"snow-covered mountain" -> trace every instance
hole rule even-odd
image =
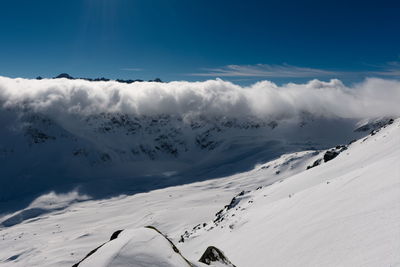
[[[357,123],[366,118],[389,118],[400,114],[397,103],[399,86],[397,82],[375,79],[366,80],[363,84],[348,88],[338,80],[323,82],[315,80],[305,84],[289,84],[281,87],[266,81],[257,83],[249,87],[242,87],[220,80],[193,83],[187,82],[174,82],[166,83],[148,82],[127,84],[110,81],[93,82],[84,80],[54,79],[31,80],[0,77],[0,165],[3,177],[0,181],[0,192],[1,206],[11,207],[10,202],[26,197],[28,202],[47,191],[68,192],[75,189],[95,197],[113,196],[122,193],[142,192],[146,190],[224,176],[252,169],[255,164],[271,160],[285,153],[314,149],[321,149],[344,144],[363,135],[380,124]]]
[[[0,263],[9,266],[99,266],[117,265],[214,266],[382,266],[398,265],[399,209],[399,128],[398,91],[398,82],[372,79],[350,89],[337,80],[328,82],[312,81],[304,85],[289,84],[281,87],[269,82],[261,82],[245,88],[219,80],[196,83],[180,82],[123,84],[111,81],[94,82],[62,79],[46,80],[11,79],[0,77],[0,169]],[[382,88],[379,94],[375,93],[377,87]]]
[[[396,120],[345,147],[336,147],[322,151],[295,152],[257,166],[253,170],[227,177],[162,189],[130,196],[122,196],[104,200],[90,200],[79,203],[70,204],[64,209],[37,216],[22,222],[17,219],[39,208],[50,208],[59,199],[69,200],[69,195],[47,195],[38,200],[29,207],[6,218],[10,223],[14,219],[18,223],[2,224],[0,255],[3,264],[14,266],[70,266],[82,260],[91,251],[108,240],[111,234],[121,229],[139,229],[147,224],[158,228],[179,250],[181,255],[191,263],[201,265],[198,260],[210,245],[222,250],[234,266],[396,266],[400,261],[398,252],[400,248],[400,173],[398,161],[400,157],[400,121]],[[164,261],[174,262],[172,266],[186,266],[186,261],[178,264],[170,257],[171,249],[162,239],[150,245],[147,251],[141,240],[147,235],[145,230],[127,230],[124,240],[117,238],[90,255],[86,260],[105,266],[112,255],[121,255],[117,260],[121,265],[134,264],[141,265],[130,257],[143,252],[154,264]],[[336,157],[329,156],[338,151]]]
[[[339,144],[344,144],[366,133],[357,131],[356,120],[317,118],[310,116],[288,120],[270,120],[254,118],[216,117],[199,117],[188,119],[176,116],[166,115],[136,117],[132,115],[119,113],[106,113],[84,116],[74,116],[63,121],[55,121],[50,115],[35,113],[31,111],[8,110],[3,112],[0,120],[4,128],[1,132],[0,149],[2,176],[0,190],[3,201],[18,198],[22,195],[40,193],[47,190],[69,191],[79,186],[81,191],[91,194],[102,194],[101,186],[106,187],[108,193],[124,190],[134,192],[170,185],[227,175],[251,169],[255,164],[269,160],[288,152],[327,148]]]
[[[211,243],[232,255],[231,260],[240,266],[397,266],[400,262],[399,250],[400,244],[400,166],[398,162],[400,158],[400,120],[395,123],[352,144],[334,159],[320,166],[297,174],[269,186],[250,191],[242,191],[223,209],[216,213],[215,219],[192,230],[182,245],[183,252],[195,256],[207,245]]]

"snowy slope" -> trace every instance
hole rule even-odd
[[[0,263],[6,266],[70,266],[84,258],[87,253],[108,240],[111,233],[121,229],[133,229],[148,225],[156,226],[176,244],[184,257],[196,263],[208,246],[213,245],[221,249],[236,266],[395,266],[399,264],[400,234],[400,176],[398,163],[400,156],[400,120],[365,138],[353,143],[334,159],[307,170],[316,161],[322,158],[327,153],[310,151],[285,155],[273,161],[257,166],[252,171],[218,179],[162,189],[130,196],[123,196],[102,200],[90,200],[79,203],[67,202],[78,197],[53,194],[38,200],[26,209],[47,208],[51,211],[52,203],[66,203],[64,209],[46,213],[0,228]],[[22,216],[20,211],[3,217],[2,221]],[[186,231],[189,235],[180,242]]]
[[[84,202],[74,203],[75,199],[85,199],[85,197],[76,193],[58,195],[54,193],[39,198],[25,209],[0,218],[4,227],[0,228],[0,260],[8,266],[70,266],[83,258],[87,253],[106,241],[113,232],[120,229],[129,229],[151,225],[155,226],[170,237],[177,244],[183,231],[188,230],[200,223],[212,220],[216,212],[242,190],[251,190],[262,185],[267,185],[304,170],[321,156],[322,152],[310,151],[285,155],[268,163],[271,167],[266,168],[266,165],[260,165],[251,171],[224,178],[215,179],[181,186],[177,186],[129,196],[122,196],[100,200],[88,200]],[[31,217],[24,217],[39,209],[43,209],[51,213],[43,213],[35,214]]]
[[[369,137],[352,144],[348,150],[326,164],[298,174],[268,187],[242,194],[231,209],[223,211],[220,219],[210,223],[198,231],[182,244],[182,251],[197,257],[200,251],[210,243],[222,249],[231,256],[231,260],[240,266],[398,266],[400,262],[400,123],[398,119],[394,124]]]

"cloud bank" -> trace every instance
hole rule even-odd
[[[138,116],[164,114],[187,116],[195,115],[236,117],[247,116],[256,116],[262,118],[287,118],[296,116],[305,112],[318,116],[350,118],[368,118],[384,116],[400,116],[400,81],[374,78],[367,79],[363,82],[350,87],[345,86],[341,81],[334,79],[327,82],[313,80],[303,84],[297,84],[291,83],[281,86],[268,81],[262,81],[247,87],[243,87],[219,79],[200,82],[177,81],[166,83],[147,82],[127,84],[115,82],[92,82],[81,80],[53,79],[35,80],[0,77],[0,104],[2,108],[15,108],[20,107],[29,108],[39,112],[47,112],[51,114],[81,114],[85,115],[103,112],[121,112]]]

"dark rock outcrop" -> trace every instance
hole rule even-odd
[[[56,79],[64,78],[68,79],[73,80],[77,79],[89,81],[93,81],[97,82],[99,81],[103,81],[107,82],[112,80],[104,77],[98,78],[76,78],[66,73],[62,73],[57,76],[53,78]],[[127,80],[121,79],[116,79],[115,81],[120,83],[124,83],[129,84],[137,82],[142,82],[145,80],[139,79],[134,79],[136,80],[128,79]],[[156,82],[163,83],[163,82],[160,78],[156,78],[153,80],[149,80],[149,82]],[[40,80],[43,79],[40,75],[36,79]]]
[[[235,265],[231,263],[221,250],[213,246],[209,246],[203,254],[199,260],[199,262],[209,265],[213,263],[218,263],[223,264],[227,266],[233,267],[237,267]]]
[[[320,165],[322,163],[322,159],[316,159],[318,160],[314,161],[312,165],[307,166],[307,170],[315,167]]]
[[[71,79],[75,79],[73,77],[66,73],[63,73],[59,74],[59,75],[54,78],[56,79],[62,78]]]
[[[324,158],[324,162],[327,162],[333,159],[339,155],[339,153],[335,151],[330,151],[332,150],[328,151],[324,154],[323,160]]]

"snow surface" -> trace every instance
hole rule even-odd
[[[0,264],[7,266],[69,266],[81,260],[90,251],[107,241],[113,232],[120,229],[134,229],[149,225],[155,226],[175,243],[184,257],[195,263],[209,245],[217,246],[237,266],[400,266],[400,119],[394,123],[367,137],[352,144],[334,159],[319,166],[306,170],[315,160],[322,157],[323,152],[309,151],[284,155],[276,160],[257,166],[251,171],[223,178],[166,188],[129,196],[121,196],[107,199],[78,202],[69,201],[70,195],[60,195],[65,208],[51,211],[52,201],[56,202],[58,194],[54,193],[32,204],[25,210],[48,208],[49,213],[41,213],[29,219],[17,221],[18,216],[24,216],[24,210],[2,216],[0,221],[17,220],[0,228]],[[186,231],[189,235],[183,242],[179,242]],[[215,214],[222,209],[217,221]],[[163,249],[160,255],[169,252]],[[133,241],[132,247],[139,245]]]
[[[105,244],[101,247],[93,254],[78,265],[81,267],[88,267],[92,266],[101,267],[113,266],[118,267],[126,266],[139,267],[147,267],[152,266],[167,267],[182,266],[191,267],[190,263],[182,257],[180,253],[174,251],[169,241],[153,229],[145,228],[135,229],[122,231],[117,238]]]
[[[2,241],[0,245],[0,259],[8,264],[18,266],[70,266],[80,260],[91,250],[108,240],[110,236],[115,230],[142,227],[148,225],[153,225],[170,237],[176,245],[184,230],[190,230],[193,226],[213,219],[215,213],[242,190],[250,190],[262,185],[267,185],[303,170],[320,156],[312,151],[283,155],[283,156],[267,164],[259,165],[252,171],[228,177],[180,186],[171,187],[144,193],[101,200],[90,200],[78,203],[70,203],[60,210],[38,216],[8,227],[0,228],[0,237]],[[11,218],[18,218],[23,210],[10,215],[4,216],[5,221]],[[45,199],[52,199],[56,204],[56,198],[53,192],[50,197],[41,197]],[[45,203],[42,208],[52,208],[51,203]],[[60,195],[64,202],[68,199],[65,195]],[[18,258],[14,260],[7,260],[14,256]],[[36,203],[44,203],[43,200]],[[25,210],[31,210],[30,206]]]
[[[182,246],[182,252],[196,258],[204,247],[211,243],[225,251],[233,262],[239,266],[399,266],[400,258],[400,124],[398,119],[395,124],[382,130],[377,134],[352,144],[350,148],[335,159],[323,165],[298,174],[263,189],[248,193],[246,201],[240,202],[235,209],[231,209],[224,215],[226,219],[213,228],[207,227],[185,242]]]

